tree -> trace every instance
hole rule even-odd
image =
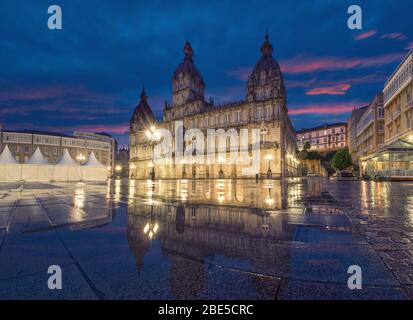
[[[334,155],[332,159],[332,166],[336,169],[341,171],[352,165],[352,161],[351,156],[348,151],[349,150],[338,150]]]
[[[306,141],[303,146],[303,150],[306,151],[310,150],[311,148],[311,144],[307,141]]]

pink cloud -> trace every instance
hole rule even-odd
[[[120,124],[99,124],[81,125],[77,125],[65,126],[64,128],[60,127],[48,127],[46,130],[56,132],[72,132],[76,131],[91,132],[105,132],[113,134],[126,134],[129,130],[129,124],[125,123]],[[34,127],[30,129],[38,129],[45,130],[45,128],[40,128]],[[27,126],[24,127],[27,128]]]
[[[413,42],[410,42],[406,48],[408,50],[413,50]]]
[[[330,57],[313,58],[302,55],[297,56],[291,59],[285,60],[281,62],[281,68],[284,73],[292,74],[309,73],[319,71],[324,71],[345,70],[359,68],[365,68],[379,66],[401,60],[404,56],[404,53],[394,53],[383,55],[370,57],[356,58]]]
[[[106,124],[93,124],[89,125],[80,125],[71,127],[72,131],[79,130],[77,131],[96,132],[103,132],[119,134],[124,134],[128,132],[129,130],[129,124],[112,124],[114,125]]]
[[[252,67],[237,67],[237,68],[230,70],[226,73],[230,76],[236,78],[240,80],[245,81],[249,78],[248,77],[252,70]]]
[[[377,34],[377,30],[372,30],[368,31],[361,33],[354,37],[355,40],[364,40],[373,36],[376,34]]]
[[[349,102],[338,103],[322,104],[311,104],[298,106],[289,110],[289,115],[315,114],[337,114],[346,113],[352,111],[355,106],[366,105],[367,103],[356,101],[351,101]]]
[[[406,36],[404,34],[400,33],[388,33],[381,35],[380,38],[381,39],[400,40],[405,40],[406,38]]]
[[[372,73],[374,74],[369,74],[357,77],[353,77],[336,80],[319,80],[315,78],[301,80],[286,80],[286,85],[288,89],[301,88],[309,88],[315,86],[333,86],[338,84],[339,82],[349,84],[353,86],[357,84],[375,83],[379,83],[387,81],[387,75],[380,73]]]
[[[282,72],[286,74],[295,74],[310,73],[320,71],[329,71],[376,67],[402,60],[405,54],[403,53],[394,53],[377,56],[357,58],[333,57],[311,57],[301,54],[290,59],[284,60],[280,62]],[[228,72],[228,75],[243,81],[246,81],[253,67],[238,67]],[[292,85],[300,86],[299,82]],[[413,42],[409,45],[413,47]]]
[[[0,90],[0,100],[39,100],[65,98],[88,100],[96,102],[106,102],[111,101],[110,97],[99,93],[92,92],[87,88],[83,85],[73,85],[69,86],[55,85],[52,85],[43,87],[23,86],[16,86]]]
[[[339,85],[320,87],[314,88],[306,92],[306,95],[343,95],[351,88],[351,84],[337,84]]]

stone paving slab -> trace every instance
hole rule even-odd
[[[22,237],[21,233],[10,233],[4,236],[3,245],[0,252],[0,279],[4,279],[26,275],[45,271],[51,265],[66,265],[73,262],[54,231],[45,231],[47,232],[25,234]]]
[[[277,298],[283,300],[400,300],[407,299],[407,295],[403,289],[396,287],[375,287],[365,286],[360,290],[350,290],[346,285],[326,283],[307,282],[291,280],[287,280],[282,283],[279,294]]]
[[[8,212],[4,212],[0,211],[0,229],[4,229],[7,228],[9,221],[10,217],[10,213]]]
[[[221,256],[214,256],[205,260],[210,263],[231,268],[241,268],[246,271],[255,272],[277,277],[290,278],[300,280],[339,283],[346,284],[349,276],[347,272],[349,265],[359,265],[363,271],[363,282],[367,285],[375,285],[388,286],[397,285],[397,282],[380,259],[371,248],[365,246],[349,245],[319,245],[315,246],[307,245],[298,245],[282,244],[273,247],[273,259],[265,261],[258,256],[254,259],[251,255],[251,259],[255,260],[260,263],[255,265],[247,264],[242,264],[242,262],[235,259],[231,259]]]
[[[18,205],[11,212],[11,222],[9,230],[10,233],[19,233],[28,231],[32,229],[49,226],[50,224],[46,216],[42,207],[36,202],[32,201],[32,205]],[[18,201],[18,204],[22,202]],[[27,201],[23,203],[28,203]]]
[[[47,286],[47,282],[50,276],[47,272],[47,270],[34,274],[16,277],[11,279],[4,280],[0,280],[0,300],[24,300],[28,299],[33,300],[57,300],[68,299],[95,300],[98,299],[75,265],[71,264],[63,267],[62,272],[62,290],[50,290]]]

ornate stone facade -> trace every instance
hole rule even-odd
[[[261,50],[261,57],[253,69],[248,79],[245,100],[221,105],[215,105],[212,100],[207,102],[204,97],[205,83],[194,62],[194,52],[190,43],[186,41],[184,48],[184,60],[176,69],[172,78],[173,97],[172,104],[165,103],[163,121],[157,123],[147,101],[147,97],[143,89],[141,99],[135,110],[130,123],[130,177],[140,179],[157,178],[241,178],[256,177],[256,175],[245,176],[241,169],[243,160],[240,156],[233,164],[229,159],[229,142],[225,159],[221,159],[219,163],[187,163],[181,160],[174,154],[171,163],[160,165],[153,164],[153,153],[154,145],[147,137],[148,130],[156,128],[168,129],[174,136],[172,141],[175,141],[177,121],[183,121],[183,130],[199,128],[206,135],[207,129],[236,129],[238,134],[243,129],[259,129],[261,134],[259,169],[257,173],[257,177],[283,177],[296,175],[297,168],[295,132],[288,116],[286,93],[282,74],[279,66],[272,56],[273,48],[266,34]]]

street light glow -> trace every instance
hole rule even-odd
[[[274,158],[272,154],[267,154],[265,157],[266,160],[270,161],[274,159]]]
[[[78,155],[77,155],[76,159],[79,161],[84,161],[85,160],[85,156],[81,153]]]

